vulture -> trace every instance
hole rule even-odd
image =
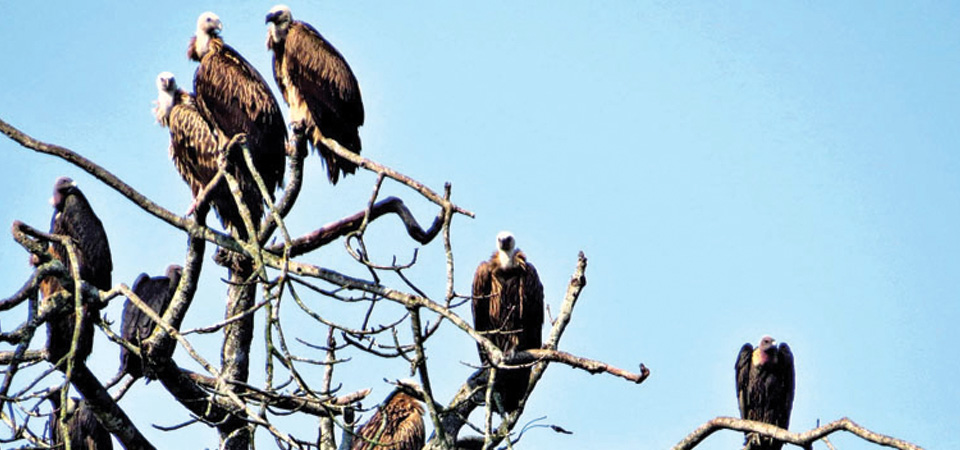
[[[197,108],[226,142],[241,133],[245,134],[247,144],[255,167],[260,174],[271,197],[282,181],[286,154],[286,126],[278,103],[261,74],[233,48],[225,44],[219,34],[222,24],[218,16],[210,11],[199,15],[195,36],[190,40],[187,53],[189,58],[199,62],[194,78],[194,92]],[[253,202],[246,205],[251,211],[255,222],[259,221],[263,213],[263,202]],[[232,155],[231,162],[245,168],[241,154]],[[241,184],[254,183],[252,177],[246,176],[238,180]]]
[[[102,223],[94,212],[86,198],[73,180],[67,177],[61,177],[55,181],[53,196],[51,202],[54,208],[50,232],[52,234],[70,237],[77,251],[78,270],[81,279],[100,290],[109,290],[111,286],[112,261],[109,244]],[[56,363],[70,352],[75,321],[75,315],[71,307],[70,312],[50,318],[48,322],[48,341],[47,345],[50,361]],[[74,361],[83,362],[92,350],[94,321],[97,311],[92,306],[84,304],[80,335]],[[55,242],[51,246],[52,256],[62,262],[69,272],[72,264],[65,246]],[[47,298],[63,288],[54,277],[49,277],[41,282],[40,288],[43,298]]]
[[[167,270],[165,276],[149,277],[146,273],[142,273],[136,280],[133,286],[134,293],[145,303],[159,315],[163,315],[178,287],[182,273],[182,268],[177,265],[170,265]],[[151,318],[129,300],[124,303],[121,325],[121,334],[124,339],[139,346],[141,342],[150,336],[156,324]],[[144,372],[145,367],[140,357],[123,346],[120,346],[120,367],[119,372],[129,374],[135,379],[145,376],[149,379],[154,379],[154,375],[148,371]]]
[[[353,439],[351,450],[418,450],[423,447],[425,432],[423,420],[423,408],[418,399],[404,392],[398,388],[390,394],[372,417],[362,426]]]
[[[113,445],[110,433],[101,425],[95,415],[87,405],[85,400],[70,397],[66,406],[68,408],[66,424],[71,449],[80,450],[113,450]],[[50,445],[55,448],[67,448],[58,422],[61,406],[60,389],[56,389],[47,397],[55,407],[48,420],[48,426],[50,434]]]
[[[212,122],[199,111],[194,96],[179,88],[173,73],[163,72],[158,75],[156,82],[158,91],[157,107],[153,111],[160,126],[168,128],[170,135],[169,153],[177,170],[190,188],[195,200],[190,210],[202,205],[196,203],[196,197],[213,179],[218,172],[221,149],[227,142],[214,126]],[[220,181],[207,197],[226,230],[235,232],[245,241],[248,234],[235,200],[226,181]],[[256,219],[262,214],[261,198],[259,191],[246,170],[240,170],[243,165],[233,164],[231,173],[239,180],[245,180],[241,184],[241,198]],[[200,212],[197,217],[202,217],[206,212]]]
[[[776,341],[771,336],[764,336],[756,349],[749,343],[744,344],[740,350],[736,364],[736,384],[741,418],[771,424],[784,429],[788,429],[795,391],[795,377],[793,353],[785,342],[775,346]],[[749,450],[780,450],[783,444],[768,437],[761,437],[748,433],[745,444]]]
[[[267,47],[274,52],[273,67],[274,77],[290,110],[291,120],[306,136],[323,159],[329,181],[333,184],[337,183],[341,174],[353,174],[358,166],[338,156],[321,141],[322,136],[335,140],[342,146],[358,155],[362,149],[358,129],[364,123],[364,111],[358,81],[343,56],[313,27],[305,22],[293,20],[290,9],[285,5],[277,5],[271,9],[266,17],[268,26]]]
[[[527,259],[526,255],[516,247],[514,236],[508,232],[500,232],[497,237],[497,249],[489,259],[481,263],[474,273],[472,308],[475,329],[484,334],[504,353],[540,348],[542,344],[541,330],[543,322],[543,288],[535,267]],[[494,390],[499,394],[505,412],[514,411],[526,391],[531,368],[497,370]],[[487,353],[478,344],[479,354],[482,363],[488,363]]]

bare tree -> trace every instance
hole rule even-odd
[[[474,213],[452,202],[449,182],[440,194],[412,178],[342,148],[335,140],[324,141],[334,152],[376,175],[370,200],[355,213],[298,237],[290,236],[283,220],[296,205],[302,181],[306,143],[294,137],[288,149],[287,184],[275,203],[268,202],[268,212],[258,228],[237,197],[248,230],[262,230],[245,241],[207,227],[203,217],[180,216],[156,204],[103,167],[66,148],[36,140],[1,120],[0,131],[27,149],[55,156],[84,170],[154,217],[187,236],[181,282],[162,317],[152,310],[126,285],[119,282],[107,291],[98,291],[47,252],[51,240],[70,246],[69,240],[20,222],[13,223],[12,236],[39,264],[21,289],[0,303],[0,310],[22,310],[21,324],[0,334],[0,341],[15,345],[15,350],[0,354],[6,368],[0,390],[0,419],[8,430],[6,441],[26,442],[45,449],[50,443],[36,417],[51,413],[42,403],[45,396],[69,386],[83,396],[98,419],[126,448],[154,448],[103,385],[82,363],[53,366],[30,380],[18,379],[21,367],[44,364],[45,350],[28,348],[34,334],[51,318],[84,304],[101,306],[126,297],[158,324],[152,334],[140,343],[124,341],[104,319],[97,324],[112,343],[137,353],[172,398],[176,399],[195,419],[218,430],[222,449],[250,449],[256,432],[268,433],[280,448],[337,448],[337,429],[344,430],[340,445],[350,441],[355,407],[371,392],[365,386],[348,393],[341,392],[335,369],[351,362],[350,354],[376,358],[404,358],[416,375],[418,384],[397,384],[424,401],[433,432],[425,448],[438,449],[511,447],[524,436],[517,430],[525,403],[552,362],[596,373],[607,373],[639,384],[650,374],[643,364],[636,373],[560,350],[560,342],[584,285],[587,260],[581,252],[543,348],[504,354],[455,310],[471,298],[454,291],[455,260],[451,240],[454,216],[472,217]],[[447,260],[444,298],[430,298],[407,273],[418,261],[384,264],[373,262],[363,235],[370,223],[390,213],[399,217],[409,238],[425,246],[439,237]],[[489,364],[474,371],[451,399],[438,398],[432,386],[427,344],[441,327],[451,327],[475,341],[487,353]],[[229,268],[224,320],[199,329],[181,330],[183,320],[193,303],[208,241],[220,248],[216,261]],[[488,381],[500,369],[532,367],[529,386],[518,408],[496,421]],[[325,331],[326,341],[317,347],[327,355],[321,361],[295,353],[290,340],[308,341],[286,325],[281,309],[293,308]],[[342,238],[353,260],[367,271],[370,279],[362,279],[331,268],[305,262],[302,257]],[[430,225],[424,229],[399,197],[380,198],[381,187],[388,179],[403,185],[439,208]],[[267,351],[262,384],[250,384],[251,356],[255,327],[263,327]],[[193,335],[223,331],[220,363],[204,359],[194,346]],[[287,429],[277,418],[299,413],[319,418],[319,433]],[[55,277],[65,289],[48,299],[38,299],[38,286],[45,277]],[[224,151],[241,152],[263,192],[265,188],[240,137],[225,145]],[[370,317],[385,304],[401,305],[400,313],[384,324],[375,324]],[[215,183],[237,184],[222,166],[218,175],[198,197],[201,202]],[[318,383],[300,374],[305,365],[322,366],[324,375]],[[331,319],[325,312],[336,305],[350,309],[350,319]],[[202,373],[186,370],[182,358],[190,358],[204,369]],[[385,285],[383,274],[395,274],[400,286]],[[472,423],[469,416],[483,407],[482,423]],[[474,433],[461,437],[465,425]],[[183,350],[174,358],[172,348]]]

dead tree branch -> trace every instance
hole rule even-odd
[[[716,431],[725,429],[746,432],[756,433],[805,448],[810,448],[814,442],[827,436],[837,431],[847,431],[867,441],[883,446],[905,450],[923,450],[920,446],[898,439],[871,431],[857,424],[848,418],[843,418],[830,423],[802,433],[796,433],[765,423],[728,417],[717,417],[705,423],[673,447],[672,450],[687,450],[692,449]]]
[[[327,224],[316,230],[293,240],[288,252],[291,258],[310,252],[352,232],[358,230],[366,217],[367,208],[352,215],[331,223]],[[429,228],[425,230],[420,226],[413,215],[399,198],[391,196],[374,204],[370,211],[370,221],[389,213],[397,214],[405,226],[410,237],[424,245],[428,244],[439,232],[443,221],[443,212],[439,213]],[[283,243],[267,247],[268,251],[279,253],[283,251]]]

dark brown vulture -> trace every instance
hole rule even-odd
[[[194,200],[191,210],[201,205],[196,205],[196,197],[213,179],[218,171],[218,160],[221,153],[221,147],[227,143],[208,119],[203,116],[197,108],[194,96],[179,88],[172,73],[162,71],[156,80],[158,92],[157,107],[154,111],[157,121],[170,131],[170,156],[177,170],[190,187]],[[225,181],[220,181],[206,198],[213,207],[225,229],[232,230],[245,240],[248,234],[235,201]],[[243,165],[233,164],[231,173],[239,180],[245,180],[241,185],[241,197],[253,216],[259,218],[262,213],[262,209],[259,192],[252,180],[247,182],[250,173],[242,169]],[[203,208],[197,217],[206,214]]]
[[[336,185],[341,173],[350,175],[356,171],[357,166],[351,162],[339,157],[320,141],[321,137],[331,138],[347,149],[357,154],[361,152],[361,142],[358,129],[364,123],[364,111],[358,82],[343,56],[313,27],[305,22],[293,20],[290,9],[285,5],[278,5],[271,9],[266,17],[268,28],[267,46],[274,52],[274,77],[290,109],[291,121],[301,129],[324,160],[329,181]]]
[[[423,408],[419,400],[397,388],[392,392],[369,420],[362,426],[353,439],[351,450],[418,450],[423,447],[425,432],[423,420]]]
[[[739,353],[735,368],[736,372],[737,393],[741,418],[775,425],[784,429],[788,429],[794,397],[795,383],[794,358],[789,346],[785,343],[775,346],[775,340],[769,336],[763,336],[757,349],[748,343],[744,344]],[[778,450],[783,446],[782,442],[748,433],[745,444],[749,450]]]
[[[196,35],[191,39],[187,54],[189,58],[199,62],[194,78],[194,93],[198,110],[227,142],[239,133],[244,133],[255,166],[262,178],[271,197],[282,181],[285,164],[287,130],[279,105],[261,74],[233,48],[225,44],[219,35],[222,25],[217,15],[211,12],[205,12],[198,17]],[[254,216],[255,221],[259,221],[263,213],[263,204],[246,204]],[[230,160],[241,167],[245,167],[241,154],[235,154]],[[241,184],[254,183],[253,179],[248,176],[238,180]]]
[[[540,348],[542,344],[541,330],[543,322],[543,289],[535,267],[527,260],[526,255],[515,246],[514,236],[508,232],[500,232],[497,237],[497,249],[490,258],[479,265],[474,275],[472,308],[474,319],[474,328],[487,336],[503,353]],[[505,413],[516,409],[527,388],[530,372],[529,367],[520,369],[500,370],[496,373],[495,391],[500,394]],[[486,352],[478,345],[481,363],[488,364]]]
[[[111,435],[99,422],[95,415],[87,405],[85,400],[70,398],[67,405],[68,413],[67,425],[70,448],[77,450],[113,450]],[[55,390],[47,397],[55,407],[48,420],[48,426],[50,434],[50,445],[55,448],[66,449],[66,443],[63,438],[58,422],[61,405],[60,390]]]
[[[77,249],[78,269],[81,279],[101,290],[109,290],[111,286],[112,262],[110,248],[104,228],[85,197],[71,178],[61,177],[55,182],[53,195],[51,202],[54,208],[50,233],[69,237]],[[51,362],[56,363],[70,351],[76,315],[72,312],[52,317],[48,322],[48,341],[47,346]],[[83,362],[92,350],[94,320],[99,311],[88,305],[83,306],[84,313],[79,340],[75,356],[78,362]],[[63,263],[69,271],[72,265],[65,246],[53,242],[51,246],[52,255]],[[44,298],[48,298],[62,287],[60,283],[51,277],[41,282],[41,292]]]
[[[134,293],[153,310],[162,316],[173,297],[179,284],[182,273],[182,267],[175,265],[170,265],[167,270],[165,276],[151,277],[144,273],[139,276],[133,286]],[[151,334],[156,324],[151,318],[129,300],[124,303],[121,326],[121,334],[124,339],[138,346]],[[120,367],[119,372],[129,374],[135,379],[145,376],[148,380],[156,378],[150,371],[146,371],[142,361],[140,357],[123,346],[120,346]]]

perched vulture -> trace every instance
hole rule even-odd
[[[418,450],[423,447],[425,432],[423,420],[423,408],[419,400],[397,388],[391,393],[373,416],[362,426],[353,439],[351,450]]]
[[[285,164],[287,130],[279,105],[261,74],[233,48],[225,44],[219,35],[222,25],[218,16],[210,11],[199,15],[195,36],[190,40],[187,54],[189,58],[199,62],[194,78],[194,91],[197,108],[227,142],[239,133],[244,133],[255,166],[262,178],[271,197],[282,181]],[[259,221],[263,213],[263,204],[246,204],[254,216],[255,221]],[[235,154],[230,160],[245,168],[241,154]],[[241,184],[254,183],[253,178],[248,176],[238,180]]]
[[[170,265],[167,270],[165,276],[151,277],[144,273],[139,276],[133,286],[134,293],[153,310],[162,316],[170,302],[179,284],[183,268],[177,265]],[[151,334],[156,324],[151,318],[129,300],[124,303],[121,326],[121,334],[124,339],[138,346]],[[154,375],[148,371],[144,371],[144,366],[140,357],[123,346],[120,346],[120,367],[119,372],[129,374],[135,379],[145,376],[149,379],[153,379]]]
[[[95,415],[87,405],[85,400],[69,398],[66,406],[68,417],[66,423],[70,445],[70,448],[78,450],[113,450],[113,445],[110,433],[101,425]],[[58,422],[61,407],[60,390],[56,390],[47,397],[55,407],[48,420],[48,426],[50,434],[50,445],[55,448],[66,449],[66,443],[63,438]]]
[[[517,351],[540,348],[542,344],[541,330],[543,321],[543,289],[535,267],[527,260],[526,255],[515,246],[514,236],[508,232],[500,232],[497,237],[497,249],[490,258],[479,265],[474,275],[472,308],[474,319],[474,328],[485,335],[502,351],[508,354]],[[521,369],[498,370],[496,376],[495,391],[500,394],[505,413],[516,409],[527,387],[530,373],[529,367]],[[488,363],[486,352],[478,345],[481,362]]]
[[[353,174],[357,168],[355,164],[338,156],[321,142],[321,137],[334,139],[342,146],[358,155],[362,149],[358,129],[364,123],[364,113],[360,91],[357,80],[343,56],[313,27],[305,22],[293,20],[290,9],[285,5],[277,5],[271,9],[266,17],[268,28],[267,47],[274,52],[274,76],[285,100],[290,107],[291,122],[298,125],[324,160],[329,181],[335,185],[341,174]]]
[[[194,96],[179,88],[172,73],[163,71],[156,79],[158,92],[157,107],[154,111],[157,121],[170,131],[170,156],[177,170],[190,187],[195,200],[190,209],[200,206],[196,204],[196,197],[213,179],[219,170],[218,161],[221,154],[221,147],[227,143],[211,122],[198,110]],[[245,240],[248,234],[236,203],[225,180],[221,180],[207,197],[217,214],[225,229],[232,230]],[[249,177],[249,172],[241,169],[243,165],[233,164],[232,173],[241,183],[241,197],[253,216],[258,218],[262,214],[261,197],[257,188]]]
[[[741,418],[775,425],[784,429],[788,429],[794,397],[795,383],[794,358],[789,346],[785,343],[775,346],[775,340],[769,336],[763,336],[757,349],[748,343],[744,344],[739,353],[735,368],[738,400]],[[779,450],[784,443],[767,438],[748,434],[745,444],[749,450]]]
[[[77,251],[80,278],[100,290],[109,290],[111,286],[112,262],[110,248],[104,228],[85,197],[71,178],[61,177],[55,181],[53,196],[51,202],[54,208],[50,233],[70,237]],[[53,317],[48,322],[48,341],[47,346],[51,363],[56,363],[70,351],[75,321],[75,316],[71,307],[71,312]],[[83,305],[84,313],[75,361],[83,362],[92,350],[94,320],[98,311],[87,305]],[[54,242],[51,246],[52,255],[63,263],[69,271],[71,264],[66,247]],[[51,277],[41,282],[40,288],[44,298],[48,298],[62,287],[57,280]]]

